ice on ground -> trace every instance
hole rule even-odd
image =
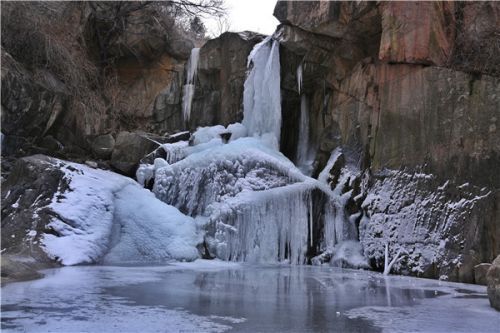
[[[2,288],[2,332],[180,332],[217,332],[227,330],[234,332],[331,332],[340,330],[344,332],[497,332],[500,322],[499,313],[489,306],[485,287],[397,276],[384,276],[378,273],[321,266],[248,265],[244,264],[227,267],[200,269],[195,267],[210,266],[211,262],[198,260],[192,263],[181,263],[151,267],[87,266],[66,267],[44,271],[45,277],[39,280],[9,284]],[[218,262],[216,266],[229,264]]]
[[[363,255],[363,251],[362,246],[359,242],[351,240],[341,241],[335,248],[333,252],[334,254],[331,263],[335,266],[339,267],[362,268],[369,268],[369,265],[366,259]]]
[[[52,202],[48,207],[53,213],[53,217],[48,226],[54,232],[44,234],[41,240],[42,246],[48,255],[65,265],[99,262],[113,245],[117,246],[110,258],[118,260],[121,254],[126,254],[135,259],[146,260],[174,259],[185,260],[192,260],[197,257],[196,245],[199,239],[193,219],[183,215],[176,209],[156,199],[150,192],[143,189],[131,179],[108,171],[90,168],[84,165],[60,161],[59,165],[69,185],[69,190],[62,189],[54,194]],[[117,222],[122,226],[121,231],[113,227]],[[122,238],[116,239],[117,230]],[[115,243],[111,244],[112,238]]]
[[[111,288],[127,287],[160,281],[165,273],[179,268],[166,266],[160,267],[130,267],[78,266],[44,271],[46,275],[43,279],[29,282],[28,293],[25,289],[26,284],[11,284],[2,289],[2,332],[110,332],[224,332],[232,328],[235,324],[243,322],[244,318],[200,316],[178,308],[174,309],[161,305],[155,306],[136,304],[125,297],[114,296],[105,291]],[[25,313],[27,307],[32,309]]]

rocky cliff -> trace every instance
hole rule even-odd
[[[305,150],[315,158],[310,167],[314,179],[322,173],[335,193],[342,195],[343,211],[338,214],[354,225],[365,256],[373,269],[383,270],[385,246],[392,257],[401,250],[403,257],[393,268],[397,273],[474,283],[474,265],[492,261],[500,252],[500,138],[498,127],[500,105],[499,50],[500,6],[493,2],[368,2],[278,1],[274,14],[281,22],[272,38],[279,41],[282,123],[280,151],[297,164],[303,156],[299,144],[307,142]],[[195,70],[189,119],[184,119],[183,101],[190,51],[195,45],[187,39],[166,34],[147,12],[134,12],[135,19],[149,23],[113,32],[103,45],[97,36],[107,30],[108,12],[93,9],[84,4],[68,5],[64,11],[49,11],[60,15],[64,32],[11,4],[2,4],[2,13],[10,13],[2,22],[2,33],[29,33],[11,19],[16,17],[39,24],[38,41],[31,42],[31,51],[43,44],[42,62],[33,63],[33,54],[23,54],[16,43],[2,40],[2,132],[4,136],[2,170],[9,169],[8,159],[40,152],[67,159],[79,160],[96,159],[99,167],[111,167],[124,174],[134,175],[140,160],[160,143],[183,140],[188,148],[189,131],[175,137],[170,134],[203,126],[228,125],[242,120],[244,82],[247,75],[247,58],[252,49],[264,37],[251,32],[227,33],[207,42],[200,48]],[[11,207],[21,197],[19,174],[26,178],[28,160],[18,163],[2,190],[2,227],[14,236],[16,221],[24,216]],[[52,192],[34,179],[26,179],[36,193]],[[50,168],[48,187],[58,183],[60,176],[54,168]],[[156,152],[147,158],[151,165],[155,157],[164,157],[170,162],[169,152]],[[187,197],[201,186],[185,182]],[[64,41],[54,49],[49,42],[54,35]],[[21,200],[29,206],[37,199],[31,195]],[[72,67],[57,67],[57,60],[67,64],[70,58]],[[98,83],[93,77],[113,78]],[[260,217],[269,213],[263,203]],[[32,225],[33,215],[21,225]],[[309,255],[322,255],[317,247]],[[51,54],[50,63],[43,54]],[[43,222],[37,230],[43,231]]]
[[[295,130],[284,131],[283,150],[293,160],[298,139],[296,135],[301,100],[297,86],[296,67],[303,66],[301,94],[308,96],[311,140],[317,146],[316,173],[324,166],[333,150],[341,151],[343,156],[331,171],[331,186],[335,187],[346,177],[351,180],[342,184],[344,193],[353,190],[351,200],[346,209],[357,221],[365,255],[371,259],[373,267],[381,267],[385,242],[393,246],[392,254],[402,247],[407,253],[396,270],[406,274],[473,282],[473,266],[481,262],[491,262],[500,251],[500,181],[497,170],[500,166],[500,136],[497,129],[500,105],[500,80],[498,76],[498,42],[500,6],[495,3],[403,2],[359,3],[349,2],[292,2],[278,1],[274,14],[282,24],[275,33],[282,46],[283,117],[287,128],[295,126]]]

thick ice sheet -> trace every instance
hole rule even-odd
[[[232,332],[480,332],[496,332],[500,323],[499,313],[489,307],[485,287],[395,276],[385,276],[371,272],[307,266],[253,266],[198,260],[192,263],[150,267],[133,267],[77,266],[45,271],[47,276],[41,280],[11,284],[2,289],[2,332],[220,332],[228,330]]]

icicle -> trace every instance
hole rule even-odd
[[[222,245],[217,252],[218,256],[226,260],[266,263],[287,262],[294,264],[305,264],[307,257],[308,231],[312,229],[311,209],[312,205],[311,186],[301,183],[255,193],[244,192],[236,198],[240,205],[233,207],[226,216],[221,216],[217,225],[219,241]]]
[[[297,68],[296,73],[297,79],[298,93],[301,94],[302,83],[303,77],[303,70],[302,61]]]
[[[299,169],[306,175],[310,174],[312,162],[310,157],[309,150],[309,117],[308,102],[306,96],[302,94],[301,99],[301,108],[300,121],[298,142],[297,149],[297,154],[296,163]]]
[[[191,54],[187,64],[186,77],[186,83],[183,88],[183,98],[182,102],[183,106],[183,118],[185,122],[189,121],[194,93],[195,89],[195,79],[197,71],[199,56],[200,48],[194,48],[191,50]]]
[[[312,199],[309,203],[309,217],[308,215],[309,223],[310,242],[310,246],[312,247],[314,243],[313,232],[314,234],[313,221],[313,212]]]
[[[279,42],[268,37],[260,43],[256,45],[250,54],[248,59],[248,63],[253,65],[247,78],[244,85],[244,118],[242,123],[247,129],[249,135],[260,136],[270,133],[275,137],[275,145],[279,146],[281,126],[281,103],[280,80]]]

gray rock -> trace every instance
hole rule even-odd
[[[486,275],[488,296],[490,301],[490,305],[497,310],[500,311],[500,254],[493,262]]]
[[[131,176],[134,175],[140,161],[143,157],[147,155],[155,149],[156,145],[154,142],[147,138],[146,134],[133,133],[129,132],[120,132],[117,137],[114,149],[111,158],[111,165],[123,174]]]
[[[63,191],[68,188],[68,183],[64,173],[57,165],[56,160],[43,155],[35,155],[19,159],[13,167],[9,176],[2,184],[1,193],[1,209],[2,227],[1,238],[2,248],[6,248],[6,254],[18,255],[31,257],[40,262],[51,262],[43,250],[38,245],[43,234],[50,231],[47,225],[53,218],[51,210],[47,208],[57,191]],[[27,232],[31,230],[34,234],[27,238]],[[30,243],[26,239],[31,239]]]
[[[208,41],[200,50],[200,55],[198,67],[198,77],[195,86],[195,91],[191,113],[191,117],[188,127],[193,130],[200,126],[207,126],[221,124],[225,126],[235,122],[241,121],[243,114],[243,86],[246,76],[248,55],[256,43],[260,42],[264,36],[259,34],[248,32],[237,33],[227,32],[216,38]]]
[[[492,264],[489,263],[481,263],[481,264],[474,266],[474,279],[476,284],[485,285],[487,285],[486,276],[487,273]]]
[[[102,135],[95,138],[92,143],[92,150],[97,157],[101,159],[108,159],[110,158],[113,151],[115,145],[115,141],[114,137],[110,134],[105,134],[107,135]]]
[[[52,152],[56,152],[60,151],[64,148],[62,144],[60,142],[50,135],[44,137],[41,142],[41,147],[45,148]]]
[[[30,280],[40,278],[44,275],[37,271],[39,270],[57,266],[55,264],[49,263],[40,263],[31,257],[7,255],[2,255],[2,259],[0,264],[2,273],[1,280],[1,285],[3,286],[7,283],[13,282]]]

